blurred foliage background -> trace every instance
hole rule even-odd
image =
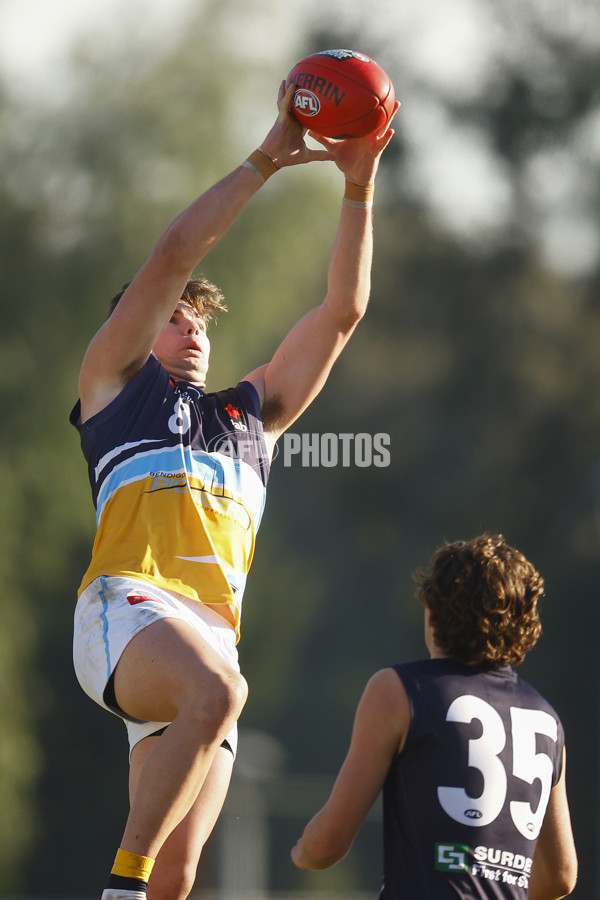
[[[0,435],[2,624],[0,630],[0,894],[93,896],[102,885],[126,816],[126,742],[121,725],[88,702],[75,682],[71,661],[71,622],[75,593],[91,549],[94,518],[76,433],[68,424],[81,358],[116,289],[136,271],[170,218],[259,144],[274,117],[278,83],[301,56],[326,47],[354,47],[377,59],[391,75],[403,104],[378,183],[375,224],[376,247],[371,308],[318,400],[293,429],[298,433],[389,433],[392,464],[386,468],[284,466],[282,455],[274,462],[269,498],[246,598],[241,661],[252,690],[241,724],[277,737],[290,773],[334,774],[345,752],[356,702],[369,675],[383,664],[422,657],[421,611],[414,600],[411,574],[442,541],[498,530],[530,557],[547,578],[543,638],[521,670],[555,705],[565,723],[569,752],[569,788],[581,871],[576,897],[599,897],[597,615],[600,382],[600,9],[588,0],[467,0],[358,3],[350,10],[331,0],[291,9],[272,0],[205,0],[182,7],[168,30],[146,26],[135,3],[72,40],[62,72],[45,74],[47,92],[0,75],[1,397],[4,424]],[[325,294],[327,261],[337,221],[342,182],[332,164],[313,165],[272,178],[200,269],[223,287],[231,310],[213,329],[212,388],[228,386],[268,358],[287,329]],[[273,888],[378,889],[378,848],[317,876],[296,872],[286,859],[295,832],[270,867]]]

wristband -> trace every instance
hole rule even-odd
[[[343,204],[352,207],[366,209],[371,208],[373,204],[374,188],[374,183],[363,184],[358,184],[346,178],[345,187],[345,191],[343,200]]]
[[[342,205],[347,206],[358,209],[371,209],[373,205],[373,201],[357,201],[344,197],[342,201]]]
[[[255,173],[263,185],[269,177],[277,172],[280,168],[272,157],[260,147],[252,152],[248,158],[241,164]]]

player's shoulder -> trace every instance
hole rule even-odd
[[[530,707],[546,710],[558,719],[559,717],[550,700],[543,694],[532,684],[515,672],[516,683],[519,694]]]
[[[402,683],[406,691],[414,702],[439,703],[448,703],[452,697],[463,695],[481,696],[493,690],[495,681],[498,689],[510,686],[514,694],[516,675],[508,666],[501,670],[492,670],[481,667],[469,666],[450,657],[424,659],[392,665],[391,669]]]
[[[227,403],[234,400],[241,404],[254,414],[260,414],[260,399],[255,386],[252,382],[246,379],[243,379],[235,385],[216,390],[208,391],[204,393],[204,398],[206,402]]]
[[[367,686],[371,686],[374,688],[390,686],[396,684],[399,680],[397,672],[397,666],[386,666],[376,671],[367,682]]]
[[[387,667],[375,672],[368,681],[364,690],[359,707],[363,715],[375,722],[403,721],[410,718],[410,703],[403,682],[399,679],[393,668]]]

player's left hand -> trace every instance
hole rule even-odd
[[[322,144],[329,152],[331,158],[348,179],[359,184],[366,184],[374,182],[381,156],[395,133],[394,129],[390,127],[392,120],[401,104],[397,100],[394,109],[382,133],[374,132],[360,138],[334,139],[321,136],[309,130],[309,136]]]

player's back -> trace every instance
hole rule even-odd
[[[403,751],[393,763],[384,787],[384,900],[444,900],[448,898],[526,898],[534,850],[550,793],[561,773],[564,736],[560,720],[548,702],[509,667],[487,669],[464,666],[448,659],[434,659],[394,666],[405,687],[411,704],[411,723]]]

